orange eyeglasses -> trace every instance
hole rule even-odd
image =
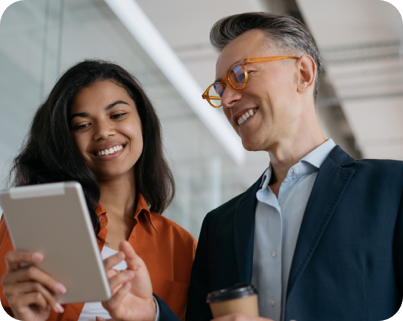
[[[232,65],[229,70],[225,78],[220,81],[215,82],[209,86],[203,94],[202,98],[207,100],[212,107],[217,108],[222,107],[221,100],[226,86],[227,81],[231,87],[236,90],[242,90],[246,85],[248,81],[248,74],[245,68],[245,65],[249,64],[267,62],[278,60],[287,59],[297,59],[300,57],[292,56],[271,56],[273,57],[249,58],[245,59]]]

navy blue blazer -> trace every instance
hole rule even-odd
[[[398,311],[402,302],[403,282],[403,162],[384,160],[354,160],[337,145],[325,160],[320,168],[303,218],[290,272],[285,313],[285,320],[310,321],[376,321],[390,318]],[[207,293],[243,282],[251,282],[253,256],[254,222],[257,194],[261,178],[245,192],[209,213],[204,220],[192,272],[186,321],[205,321],[213,319],[209,307],[205,302]],[[170,320],[169,315],[162,313],[162,320]]]

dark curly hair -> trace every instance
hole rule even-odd
[[[100,222],[95,212],[100,198],[100,191],[98,179],[85,162],[76,146],[70,131],[69,120],[69,110],[77,94],[84,88],[98,81],[110,80],[126,89],[136,105],[141,122],[144,145],[142,153],[135,166],[136,190],[142,194],[153,212],[162,213],[173,199],[175,192],[175,185],[173,176],[164,157],[161,134],[161,125],[153,107],[137,80],[128,72],[120,66],[106,61],[94,60],[85,60],[72,67],[64,73],[53,88],[45,102],[40,106],[35,115],[25,142],[20,152],[14,159],[10,178],[14,186],[20,186],[65,181],[77,181],[82,185],[95,231],[98,235],[100,228]]]

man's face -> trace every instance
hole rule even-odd
[[[222,99],[223,110],[228,120],[241,138],[244,148],[251,151],[263,150],[268,151],[276,147],[284,140],[292,140],[297,134],[297,122],[301,111],[297,102],[297,91],[298,73],[296,60],[291,59],[246,65],[248,73],[248,82],[245,88],[241,90],[235,90],[227,84]],[[284,55],[288,54],[270,45],[266,36],[262,30],[254,29],[243,34],[227,45],[219,56],[216,66],[216,81],[225,78],[229,68],[235,63],[247,58],[254,58]],[[254,114],[243,122],[245,113]]]

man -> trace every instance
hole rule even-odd
[[[216,82],[202,95],[215,107],[221,105],[228,120],[241,138],[244,148],[251,151],[268,151],[271,162],[265,173],[245,192],[209,213],[204,220],[192,272],[186,321],[211,321],[212,315],[205,301],[209,292],[230,287],[239,282],[251,282],[258,289],[260,316],[277,321],[284,320],[312,321],[321,320],[384,320],[394,315],[401,305],[403,290],[403,163],[395,161],[354,160],[330,139],[326,140],[320,128],[315,110],[315,101],[318,90],[321,65],[317,47],[314,40],[304,25],[292,17],[258,13],[247,13],[224,18],[215,24],[210,35],[211,44],[220,52],[216,67]],[[213,320],[219,321],[242,320],[266,320],[231,315]]]
[[[395,161],[355,160],[348,155],[330,139],[326,140],[320,128],[315,111],[315,100],[318,90],[321,65],[315,41],[302,23],[292,17],[258,13],[246,13],[225,18],[217,22],[211,32],[211,42],[220,52],[216,68],[217,80],[203,95],[214,107],[221,105],[228,120],[239,135],[245,148],[252,151],[264,150],[270,154],[270,165],[261,177],[245,192],[209,213],[204,220],[193,266],[186,321],[207,321],[213,319],[206,297],[209,292],[231,287],[237,283],[250,282],[259,290],[260,319],[234,314],[214,319],[214,321],[291,321],[375,321],[387,319],[394,315],[401,305],[403,290],[403,163]],[[161,299],[158,298],[159,321],[178,320]],[[148,293],[147,302],[152,302],[150,282],[138,282],[132,286],[134,292]],[[121,300],[111,301],[104,306],[119,306],[121,310],[140,309],[140,305]],[[145,266],[139,258],[129,252],[125,254],[132,259],[133,271],[145,271]],[[147,279],[145,272],[136,279]],[[155,312],[146,319],[155,320]],[[115,320],[131,320],[120,317]],[[116,262],[106,263],[113,266]]]

